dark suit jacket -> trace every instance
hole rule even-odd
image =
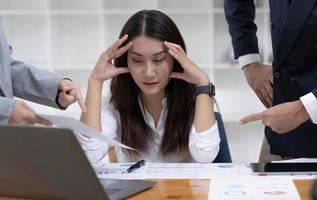
[[[274,80],[273,89],[273,105],[297,100],[302,96],[310,92],[317,96],[317,9],[316,0],[293,0],[289,4],[289,0],[270,0],[271,31],[273,51],[273,76]],[[225,11],[234,50],[235,58],[250,53],[258,53],[258,47],[256,34],[257,26],[254,24],[255,8],[253,0],[225,0]],[[282,156],[301,157],[317,157],[317,126],[310,121],[307,121],[294,130],[282,135],[276,133],[266,126],[265,133],[271,148],[271,152]]]

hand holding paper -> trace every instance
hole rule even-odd
[[[95,138],[106,142],[111,145],[114,145],[120,147],[129,149],[134,150],[136,150],[123,144],[102,134],[96,130],[84,124],[78,120],[74,118],[70,117],[53,115],[38,115],[41,117],[49,121],[54,124],[64,128],[68,128],[72,130],[75,134],[81,134],[87,137],[91,138]]]

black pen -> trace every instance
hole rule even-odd
[[[145,160],[141,160],[137,162],[128,168],[127,171],[129,173],[145,165]]]

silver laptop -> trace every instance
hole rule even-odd
[[[131,181],[99,180],[96,175],[80,145],[72,131],[67,129],[40,127],[10,126],[0,126],[0,196],[18,197],[42,199],[87,199],[91,200],[98,199],[122,199],[149,188],[153,187],[153,182],[145,181]]]

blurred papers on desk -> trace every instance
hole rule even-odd
[[[134,164],[135,163],[110,163],[105,165],[99,166],[94,166],[95,171],[99,179],[116,179],[127,180],[146,179],[146,174],[148,166],[147,162],[144,166],[143,166],[135,170],[130,173],[127,172],[127,170],[130,166]]]
[[[218,175],[243,174],[250,174],[251,170],[248,165],[238,164],[239,165],[233,164],[219,164],[213,163],[215,164],[208,163],[204,164],[198,163],[150,163],[147,173],[147,178],[150,179],[211,179],[214,175]]]
[[[216,175],[228,175],[247,174],[251,174],[252,170],[248,164],[219,164],[215,163],[211,164],[191,163],[152,163],[146,162],[146,164],[140,168],[130,173],[125,173],[127,168],[133,164],[129,163],[108,163],[104,165],[94,166],[97,176],[102,179],[141,179],[210,179]]]
[[[214,177],[210,183],[209,187],[209,191],[208,200],[249,200],[253,199],[262,200],[300,200],[300,197],[295,186],[291,177],[285,176],[254,176],[239,175],[235,176],[222,176]]]

